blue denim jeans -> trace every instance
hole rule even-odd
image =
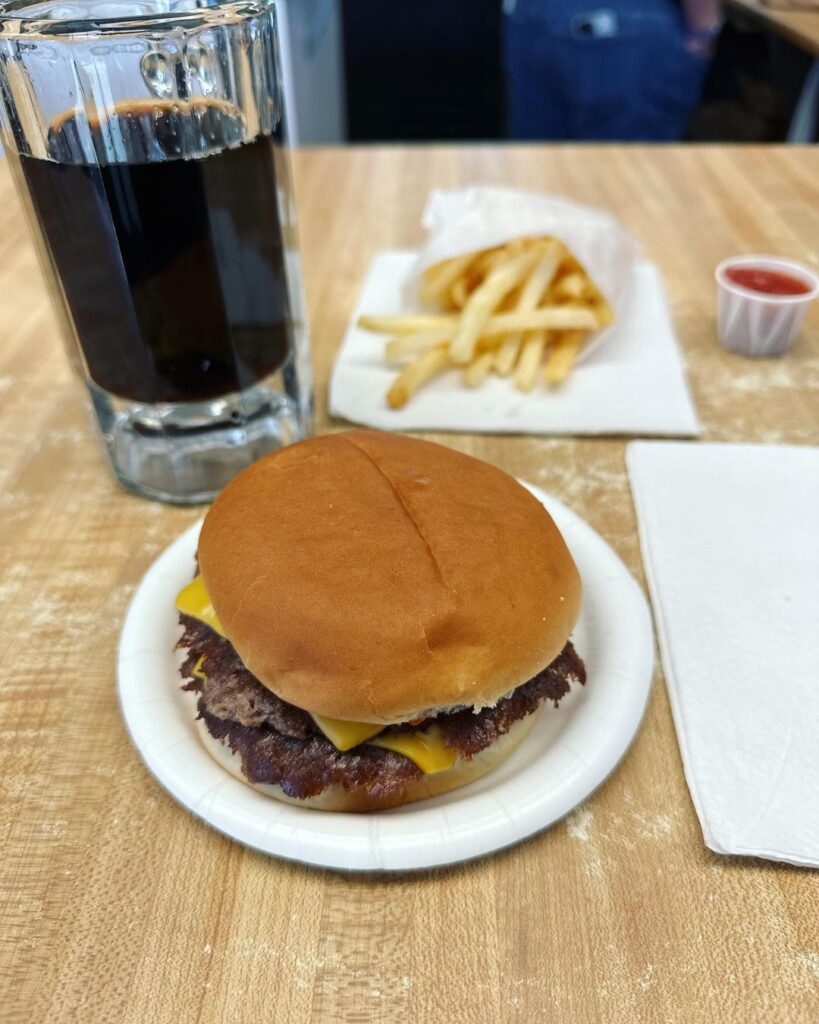
[[[679,6],[670,0],[518,0],[505,0],[504,45],[507,91],[507,126],[510,137],[524,139],[639,140],[671,141],[681,137],[688,117],[699,99],[709,60],[686,49],[684,24]]]

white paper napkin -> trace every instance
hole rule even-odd
[[[651,264],[638,262],[630,302],[605,344],[580,361],[563,386],[552,390],[541,384],[526,395],[517,390],[511,380],[491,377],[477,390],[464,387],[458,370],[450,371],[417,392],[402,410],[389,409],[385,395],[398,371],[384,364],[384,337],[354,327],[360,314],[395,315],[405,311],[401,293],[415,263],[415,252],[390,251],[377,254],[371,265],[355,311],[337,358],[330,386],[330,413],[352,421],[385,430],[435,430],[495,433],[696,435],[699,430],[657,269]]]
[[[819,867],[819,448],[802,447],[635,442],[628,446],[627,461],[637,512],[644,561],[652,597],[664,669],[687,781],[708,847],[719,853],[748,855]]]

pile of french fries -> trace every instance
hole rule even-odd
[[[404,365],[387,394],[388,405],[400,409],[421,386],[451,367],[462,368],[466,386],[479,388],[491,372],[503,377],[514,375],[515,386],[522,391],[530,391],[540,376],[551,386],[565,381],[589,334],[613,322],[612,309],[587,273],[564,244],[554,238],[520,238],[503,245],[452,258],[430,266],[424,273],[420,295],[425,305],[441,310],[438,315],[362,316],[357,325],[365,330],[388,335],[385,358],[390,365]]]

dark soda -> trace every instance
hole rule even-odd
[[[103,128],[91,122],[92,158],[83,153],[83,140],[72,114],[56,120],[48,136],[48,159],[21,155],[21,167],[91,380],[101,389],[120,398],[147,403],[201,402],[248,388],[281,367],[288,358],[291,320],[285,273],[285,247],[277,202],[276,138],[263,134],[245,142],[240,115],[223,103],[200,101],[181,109],[167,104],[136,101],[118,106]]]

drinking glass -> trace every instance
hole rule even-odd
[[[113,472],[126,487],[146,497],[186,504],[209,500],[237,472],[265,452],[306,436],[312,419],[311,368],[285,127],[274,0],[113,0],[82,2],[12,0],[0,4],[0,133],[34,236],[72,365],[84,383]]]

